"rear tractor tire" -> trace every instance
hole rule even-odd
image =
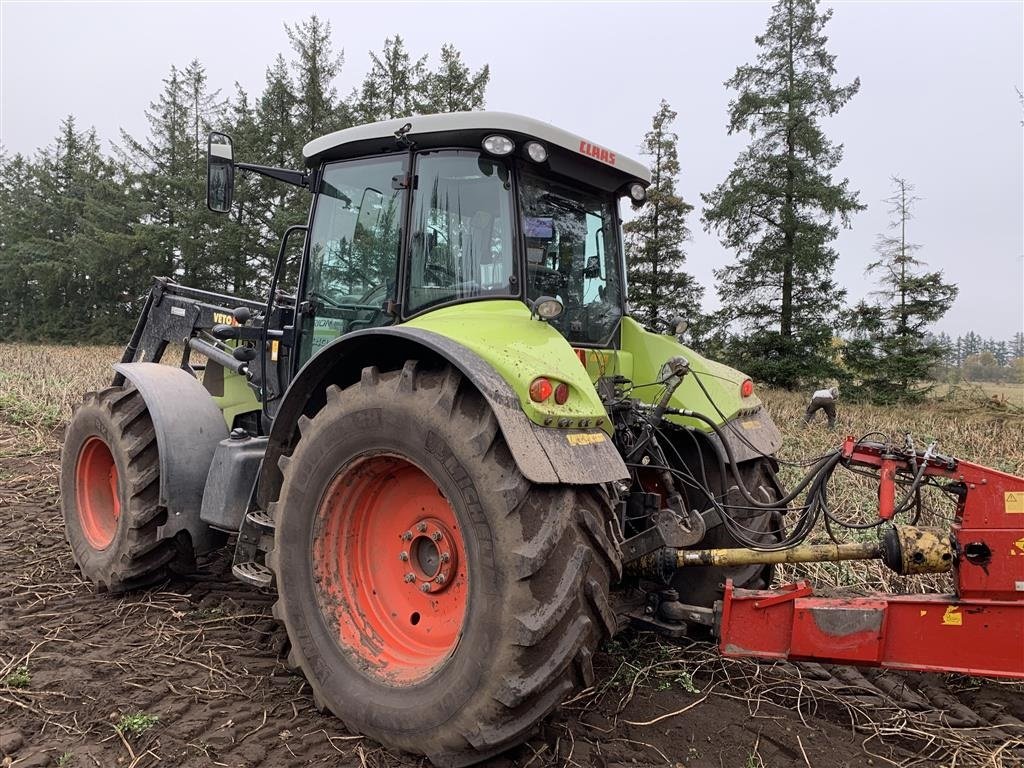
[[[145,403],[136,389],[128,385],[88,393],[74,414],[67,429],[62,454],[60,482],[65,533],[74,558],[83,575],[101,591],[122,592],[160,582],[172,574],[194,571],[194,556],[187,532],[166,538],[158,532],[168,513],[160,504],[159,458],[154,427]]]
[[[675,572],[670,585],[677,590],[681,603],[710,607],[723,598],[726,580],[732,580],[735,587],[749,589],[768,589],[771,585],[774,570],[772,565],[751,565],[726,568],[706,566],[682,568]],[[732,506],[739,525],[743,526],[750,537],[766,545],[776,544],[781,538],[784,523],[779,510],[759,509],[743,509],[747,503],[735,486],[735,481],[731,474],[725,478],[725,503]],[[738,472],[749,492],[762,502],[773,502],[781,497],[770,459],[760,458],[738,464]],[[739,548],[744,547],[723,524],[710,529],[704,539],[693,548]]]
[[[453,369],[427,370],[410,361],[399,371],[363,370],[361,381],[343,390],[329,387],[326,405],[311,419],[300,419],[301,437],[293,454],[280,460],[284,478],[279,500],[271,507],[276,520],[275,545],[267,560],[275,572],[279,598],[273,613],[285,625],[291,644],[289,663],[306,676],[318,707],[332,711],[350,730],[372,737],[388,747],[425,755],[440,766],[469,765],[519,743],[572,691],[593,681],[592,653],[617,628],[607,591],[622,569],[618,544],[609,534],[610,500],[603,486],[534,485],[521,475],[485,399]]]

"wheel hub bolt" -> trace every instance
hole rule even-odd
[[[445,576],[443,573],[439,573],[436,577],[435,579],[436,583],[440,584],[444,584],[446,580]]]
[[[404,562],[408,560],[409,556],[407,552],[403,551],[399,554],[399,559]]]
[[[440,558],[441,562],[446,563],[450,561],[450,555],[446,552],[440,554]]]
[[[417,530],[421,533],[426,531],[427,529],[427,524],[424,522],[420,522],[417,526]]]
[[[410,583],[414,581],[415,581],[415,576],[414,574],[410,572],[405,575],[404,579],[406,583]]]
[[[411,541],[413,537],[413,534],[409,531],[407,531],[403,534],[402,534],[401,538],[406,541]]]
[[[420,590],[425,593],[430,591],[430,585],[427,583],[425,583],[421,585]]]
[[[443,535],[439,532],[434,532],[431,536],[432,540],[436,542],[441,540]]]

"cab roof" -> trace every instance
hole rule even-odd
[[[474,111],[416,116],[366,124],[337,131],[308,142],[302,150],[307,166],[311,167],[323,161],[394,152],[406,148],[396,138],[396,133],[407,125],[411,126],[403,136],[420,148],[463,146],[478,148],[485,137],[493,133],[500,133],[512,139],[516,145],[513,155],[522,156],[521,148],[531,138],[547,145],[551,170],[570,176],[586,176],[588,181],[602,188],[615,189],[634,181],[649,185],[651,178],[649,169],[640,162],[543,121],[511,113],[488,111]]]

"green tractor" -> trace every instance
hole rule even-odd
[[[559,703],[593,681],[593,653],[627,623],[669,635],[711,634],[724,585],[764,588],[771,576],[766,565],[677,569],[670,553],[686,547],[771,546],[782,533],[783,494],[774,476],[780,436],[746,377],[681,345],[682,320],[648,331],[629,315],[619,205],[643,205],[650,172],[639,163],[551,125],[509,113],[477,112],[416,117],[349,128],[307,143],[304,171],[235,162],[229,136],[210,134],[208,207],[224,213],[231,208],[235,172],[257,173],[310,190],[309,224],[288,229],[264,300],[229,297],[157,278],[109,388],[88,394],[67,429],[60,480],[67,537],[82,573],[102,590],[121,593],[194,569],[196,558],[233,539],[233,575],[277,595],[273,613],[288,632],[290,665],[308,680],[318,707],[332,711],[351,730],[443,765],[468,765],[522,742]]]

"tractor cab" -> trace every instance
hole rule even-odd
[[[629,197],[636,205],[643,201],[650,176],[645,166],[546,123],[513,114],[474,112],[419,116],[344,129],[312,141],[303,148],[308,171],[300,179],[314,194],[295,308],[296,339],[292,373],[333,340],[357,330],[405,322],[430,311],[453,304],[501,299],[522,301],[532,307],[543,296],[558,314],[546,318],[575,346],[609,347],[626,307],[619,199]],[[211,172],[211,188],[223,189],[226,174]],[[235,167],[263,172],[269,170],[238,163]],[[217,168],[215,152],[211,152],[211,169]]]

